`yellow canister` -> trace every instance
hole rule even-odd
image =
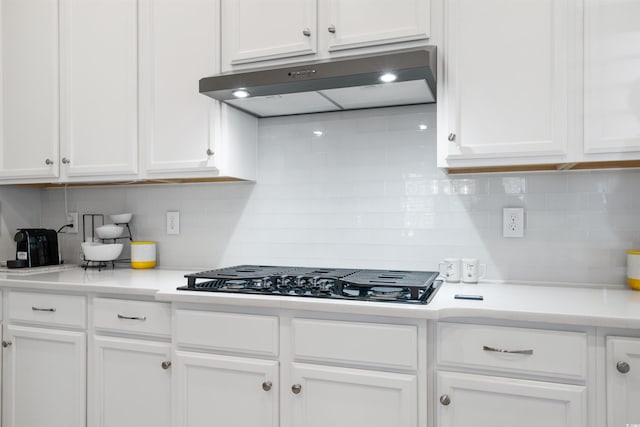
[[[156,242],[146,241],[135,241],[131,243],[131,267],[135,269],[148,269],[156,266]]]
[[[640,251],[636,250],[631,250],[627,252],[627,280],[628,284],[631,288],[636,290],[640,290]]]

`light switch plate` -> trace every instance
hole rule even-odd
[[[168,235],[179,235],[179,224],[180,220],[179,215],[179,211],[167,211],[166,216],[166,227]]]

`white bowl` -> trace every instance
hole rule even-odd
[[[125,224],[129,223],[131,219],[133,214],[131,213],[123,213],[121,214],[116,214],[110,215],[110,217],[111,221],[115,224]]]
[[[81,245],[82,250],[87,261],[111,261],[117,259],[123,251],[123,243],[109,244],[83,242]]]
[[[124,228],[120,226],[113,224],[108,224],[96,228],[95,230],[98,237],[102,239],[113,239],[121,236],[123,232]]]

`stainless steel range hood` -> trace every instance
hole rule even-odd
[[[436,102],[436,49],[434,45],[421,48],[388,53],[309,62],[281,67],[222,74],[200,79],[200,92],[260,118],[277,116],[404,105],[431,103]],[[381,80],[382,75],[387,82]]]

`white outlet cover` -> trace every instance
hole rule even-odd
[[[503,237],[508,238],[520,238],[524,237],[524,208],[503,208]]]

